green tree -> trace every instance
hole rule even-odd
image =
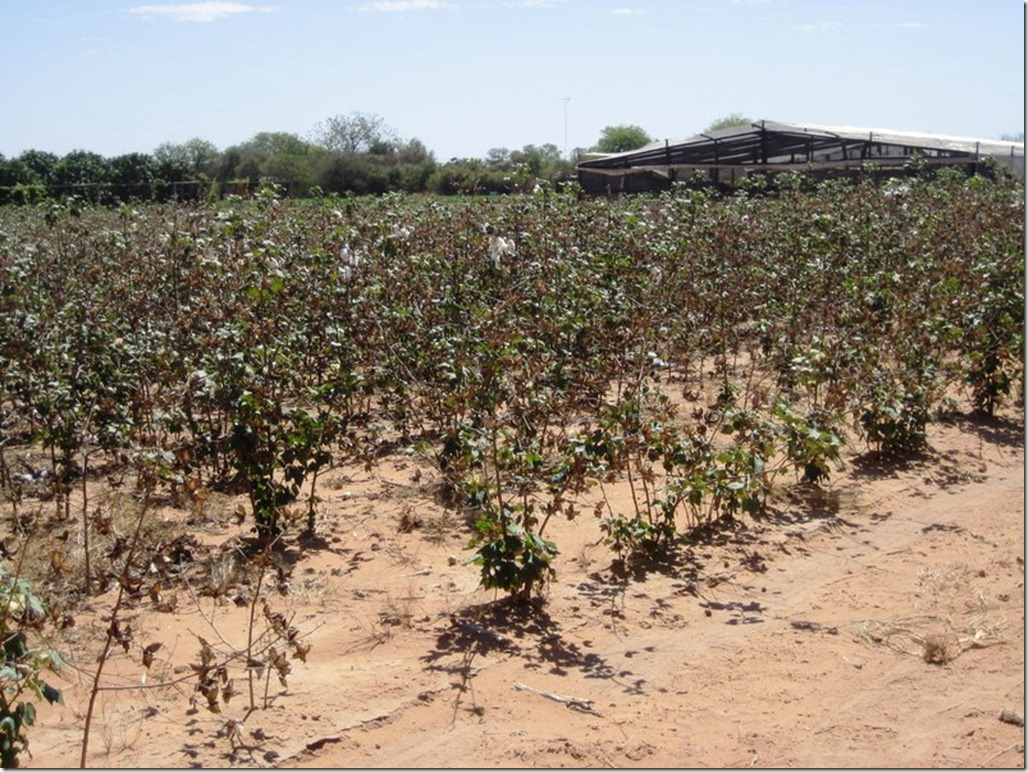
[[[31,184],[38,181],[30,168],[22,161],[16,158],[6,159],[0,156],[0,186],[6,187],[21,184]]]
[[[129,153],[109,159],[110,175],[110,180],[114,187],[113,193],[116,198],[123,201],[133,199],[149,200],[153,195],[153,187],[158,178],[158,166],[152,156],[142,153]]]
[[[209,180],[215,177],[220,159],[220,152],[212,142],[198,138],[194,138],[179,144],[168,142],[163,143],[154,150],[153,157],[165,171],[178,170],[186,170],[192,179],[202,179]],[[169,181],[183,181],[184,177],[165,178]]]
[[[0,155],[0,204],[13,202],[20,203],[28,203],[40,200],[46,195],[46,184],[57,161],[56,156],[35,151],[27,151],[17,158],[5,159]]]
[[[510,160],[511,152],[509,149],[502,147],[497,147],[495,148],[491,148],[487,153],[485,160],[491,165],[498,165],[506,163]]]
[[[48,152],[31,149],[25,151],[15,159],[26,170],[29,177],[22,181],[28,184],[36,184],[45,185],[50,182],[54,169],[59,160],[58,156]]]
[[[706,127],[705,132],[709,132],[729,128],[739,128],[749,126],[753,121],[749,118],[739,113],[733,113],[730,114],[714,121]]]
[[[633,125],[620,125],[605,127],[601,133],[601,137],[594,149],[598,152],[611,153],[626,152],[640,148],[652,141],[648,134],[640,127]]]
[[[66,155],[54,166],[51,177],[51,187],[61,194],[81,194],[93,200],[99,201],[107,192],[98,187],[110,182],[111,168],[104,157],[91,151],[75,150]]]
[[[317,144],[332,152],[350,155],[369,152],[375,147],[395,139],[395,134],[391,128],[386,125],[383,118],[377,115],[358,112],[353,112],[348,115],[338,115],[327,119],[316,127],[314,131]]]
[[[524,164],[531,175],[540,178],[549,177],[554,165],[560,165],[562,160],[560,150],[550,142],[541,146],[527,145],[519,151],[511,152],[510,159],[514,164]]]
[[[405,143],[400,143],[397,147],[397,160],[400,166],[403,189],[409,192],[424,191],[430,177],[437,167],[434,156],[420,140],[413,138]]]
[[[306,195],[317,180],[318,169],[326,151],[322,148],[293,134],[285,132],[260,132],[246,142],[228,149],[224,152],[218,174],[219,181],[246,178],[254,184],[263,178],[272,180],[286,187],[292,195]]]

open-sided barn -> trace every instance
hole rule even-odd
[[[632,151],[594,156],[577,164],[578,180],[587,193],[600,195],[668,189],[674,182],[689,182],[699,178],[720,185],[733,186],[748,175],[803,171],[817,178],[864,173],[894,176],[907,173],[915,157],[922,164],[960,167],[973,174],[988,157],[1023,177],[1025,172],[1024,143],[867,128],[841,127],[762,120],[750,124],[703,133],[682,141],[661,140]]]

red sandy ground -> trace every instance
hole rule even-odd
[[[466,564],[468,528],[432,503],[430,466],[414,456],[394,455],[371,470],[339,469],[324,484],[323,547],[294,551],[289,594],[269,596],[273,610],[284,612],[312,647],[306,664],[294,659],[287,689],[271,679],[265,708],[263,680],[256,685],[257,710],[247,717],[247,677],[235,670],[238,696],[217,715],[190,701],[192,686],[102,691],[89,746],[89,766],[570,767],[1024,767],[1024,729],[999,719],[1002,710],[1024,714],[1024,484],[1023,413],[1012,411],[996,421],[961,420],[931,427],[931,453],[897,466],[876,466],[855,446],[824,493],[806,496],[798,485],[781,485],[774,517],[745,525],[691,548],[675,566],[636,566],[625,578],[612,572],[612,557],[591,514],[550,524],[547,534],[561,547],[556,578],[537,607],[520,609],[479,588],[477,567]],[[180,591],[177,611],[134,610],[135,648],[156,640],[164,643],[146,680],[151,687],[197,660],[201,635],[222,651],[245,643],[248,608],[202,598],[199,605]],[[78,766],[88,688],[71,667],[60,680],[65,706],[40,706],[26,767]],[[94,669],[113,589],[78,619],[68,659],[86,670]],[[143,672],[137,651],[110,660],[103,685],[139,687]],[[226,539],[245,530],[211,516],[208,540]],[[226,721],[244,719],[236,737],[227,736]]]

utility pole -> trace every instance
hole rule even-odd
[[[564,96],[556,101],[564,101],[564,137],[563,156],[566,160],[568,151],[567,149],[568,139],[568,104],[571,100],[570,96]]]

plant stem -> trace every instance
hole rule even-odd
[[[95,702],[100,689],[99,685],[105,663],[112,647],[114,639],[113,633],[123,599],[126,581],[121,581],[119,585],[118,593],[112,610],[103,650],[100,656],[90,693],[83,729],[83,737],[79,767],[86,768],[88,745]],[[148,482],[131,542],[121,575],[126,579],[137,549],[143,523],[149,507],[153,490],[153,484]]]
[[[81,485],[82,493],[82,517],[84,560],[85,579],[84,586],[87,597],[91,594],[92,584],[92,578],[89,537],[88,503],[87,488],[88,454],[88,449],[82,448],[82,467],[81,471],[82,479]]]
[[[252,666],[253,642],[255,623],[256,607],[259,599],[267,562],[270,557],[270,552],[273,541],[265,546],[260,559],[260,569],[255,590],[250,606],[250,614],[247,633],[247,667],[250,704],[249,709],[243,720],[245,721],[256,708],[256,704],[254,688],[254,674]]]

